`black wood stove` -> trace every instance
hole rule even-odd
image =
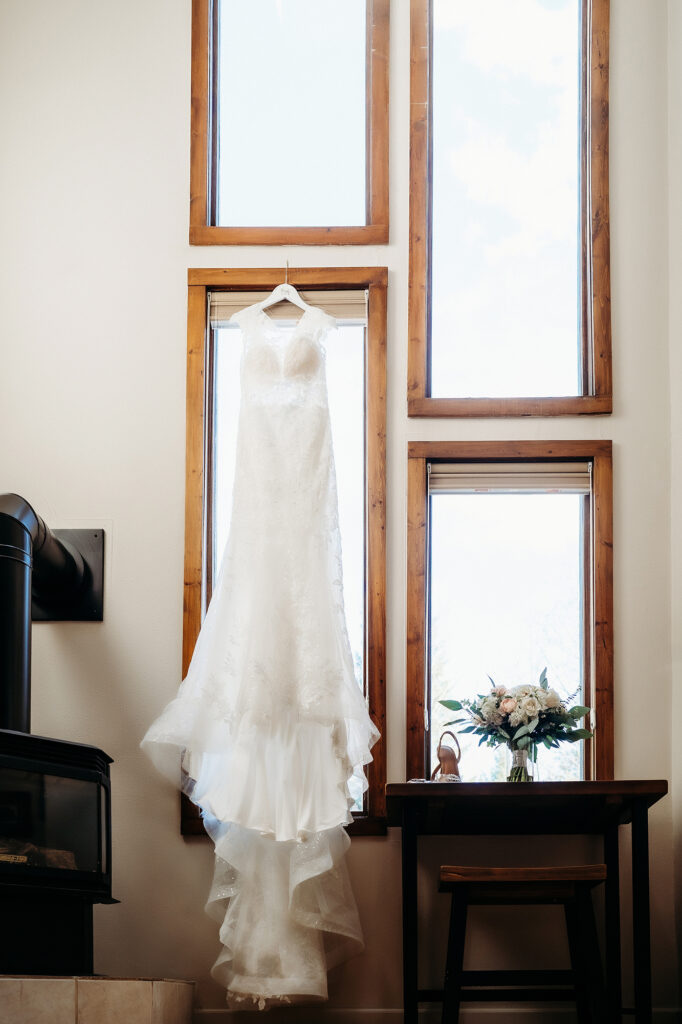
[[[0,974],[83,975],[93,973],[93,904],[118,902],[111,897],[111,810],[109,768],[112,758],[95,747],[30,734],[30,664],[32,619],[102,620],[102,530],[50,531],[27,503],[17,495],[1,495],[0,500]]]

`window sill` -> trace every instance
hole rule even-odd
[[[190,226],[189,240],[191,245],[265,245],[308,244],[319,245],[332,244],[336,245],[353,244],[367,245],[389,243],[389,231],[388,224],[371,224],[358,226],[312,227],[243,227],[195,225]]]
[[[385,836],[387,832],[387,824],[386,817],[382,818],[358,815],[345,829],[350,837],[367,836]],[[195,836],[208,838],[202,819],[197,809],[183,796],[183,812],[181,824],[181,835],[186,836]]]
[[[385,836],[387,833],[387,822],[386,818],[363,816],[358,815],[346,828],[347,834],[352,837],[363,836]]]
[[[612,413],[612,395],[600,395],[533,398],[446,398],[414,397],[408,398],[408,417],[497,417],[558,416],[608,414]]]

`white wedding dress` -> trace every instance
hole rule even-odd
[[[201,809],[206,827],[215,844],[216,870],[207,910],[220,921],[223,949],[212,972],[227,988],[229,1005],[267,1007],[273,1002],[327,997],[327,968],[362,949],[361,930],[344,860],[349,840],[342,825],[352,821],[349,781],[356,776],[355,791],[367,788],[362,770],[379,735],[370,718],[354,673],[345,619],[336,485],[322,340],[336,322],[319,308],[308,307],[293,330],[279,328],[257,303],[233,316],[242,331],[241,399],[231,526],[225,556],[187,675],[177,695],[150,728],[141,744],[161,771],[177,782]]]

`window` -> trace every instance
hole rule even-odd
[[[564,747],[538,759],[541,780],[613,777],[611,499],[611,459],[609,442],[497,443],[420,442],[409,446],[408,605],[408,777],[427,777],[436,763],[435,748],[446,721],[453,717],[438,703],[442,698],[471,696],[488,690],[488,675],[503,686],[536,681],[545,667],[552,686],[563,696],[593,708],[595,735],[590,743]],[[462,736],[463,773],[469,781],[501,781],[506,773],[504,747],[494,752]]]
[[[374,760],[367,770],[369,789],[358,801],[352,831],[369,834],[381,830],[384,812],[385,746],[385,411],[386,272],[383,268],[336,270],[288,270],[289,279],[308,303],[320,305],[337,319],[338,328],[327,342],[327,379],[334,440],[344,564],[344,596],[358,683],[366,693],[370,712],[383,737],[373,749]],[[186,531],[183,669],[186,673],[228,535],[239,397],[240,330],[228,321],[232,313],[262,298],[283,279],[283,270],[190,270],[189,279]],[[183,799],[183,833],[201,833],[202,825],[195,806]],[[268,309],[269,315],[283,324],[293,323],[301,313],[288,303]]]
[[[253,0],[193,0],[192,119],[190,242],[200,244],[379,243],[388,241],[388,58],[389,0]]]
[[[412,0],[410,341],[408,397],[410,415],[535,415],[611,412],[608,184],[608,0]]]

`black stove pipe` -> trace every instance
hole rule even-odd
[[[76,594],[82,585],[86,570],[81,554],[68,543],[56,538],[26,500],[15,494],[0,495],[0,728],[30,733],[31,653],[31,606],[32,590],[37,595],[50,595],[56,591]]]

